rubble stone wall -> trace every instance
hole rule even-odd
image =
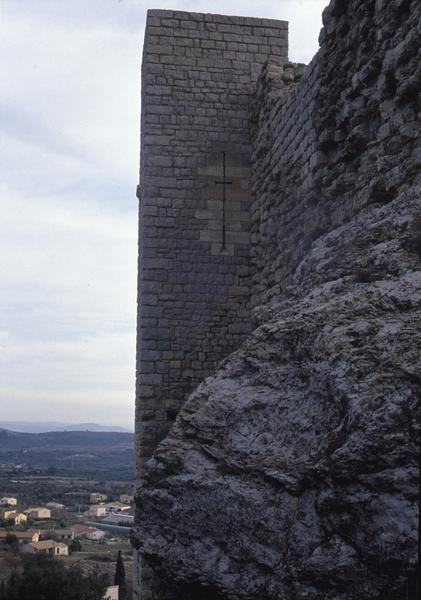
[[[421,66],[420,59],[420,4],[415,0],[334,0],[324,12],[324,27],[320,37],[321,49],[304,72],[301,67],[268,65],[261,76],[256,94],[253,167],[255,200],[252,209],[252,303],[254,307],[276,302],[292,283],[293,274],[313,243],[324,234],[348,222],[362,210],[391,201],[401,190],[410,185],[421,166],[420,145],[421,130],[420,115]]]

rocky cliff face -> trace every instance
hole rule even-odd
[[[256,262],[271,255],[277,275],[270,284],[262,278],[256,284],[256,317],[260,324],[240,349],[223,362],[215,375],[205,380],[189,398],[169,434],[148,464],[139,501],[135,544],[168,586],[168,598],[331,600],[411,598],[417,551],[421,374],[421,220],[420,135],[416,121],[419,108],[420,3],[416,1],[334,1],[327,11],[321,50],[311,68],[318,86],[308,115],[314,131],[322,120],[322,98],[330,98],[315,162],[311,157],[300,182],[290,161],[275,178],[270,167],[272,137],[256,137],[256,192],[261,236],[265,237],[256,254]],[[364,24],[358,31],[365,57],[348,76],[342,60],[349,60],[349,52],[339,53],[338,74],[354,104],[347,120],[344,116],[345,99],[329,97],[327,74],[333,70],[328,54],[341,37],[355,38],[355,23]],[[320,210],[322,226],[306,240],[297,235],[306,219],[305,206],[315,215],[314,193],[328,202]],[[279,233],[273,228],[277,221],[295,229],[296,245],[289,248],[289,265],[276,258],[276,244],[282,253]],[[265,120],[285,110],[285,89],[266,98]],[[289,192],[302,202],[299,213],[282,212],[290,199]],[[368,76],[364,65],[378,65]],[[303,87],[289,93],[299,96]],[[342,123],[335,134],[338,117]],[[373,109],[377,120],[370,121]]]
[[[418,450],[419,429],[416,424],[421,392],[420,362],[421,350],[421,274],[419,270],[421,229],[418,215],[421,187],[401,195],[386,207],[378,208],[320,239],[296,271],[297,285],[272,319],[257,329],[247,343],[223,364],[217,374],[204,382],[190,398],[172,430],[151,461],[141,501],[142,550],[167,579],[182,582],[199,582],[219,590],[226,598],[307,598],[311,599],[396,598],[404,589],[409,571],[415,567],[417,538]],[[358,275],[349,275],[349,264],[360,268]],[[377,266],[377,271],[366,271],[367,259]]]

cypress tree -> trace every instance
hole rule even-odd
[[[121,550],[119,550],[116,563],[116,568],[114,578],[114,584],[119,586],[119,600],[126,600],[126,581],[124,564],[122,558]]]

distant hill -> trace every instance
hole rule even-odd
[[[102,432],[80,431],[64,431],[37,433],[23,433],[4,429],[0,429],[0,450],[16,449],[45,448],[53,448],[73,446],[79,447],[102,446],[107,445],[112,446],[127,445],[129,446],[133,445],[134,434],[126,432]]]
[[[44,422],[32,421],[0,421],[0,428],[10,430],[15,432],[30,433],[38,433],[64,431],[80,431],[103,432],[129,432],[129,430],[120,426],[107,426],[94,423],[81,423],[77,424],[51,421]]]
[[[20,465],[27,470],[50,470],[57,474],[103,477],[105,479],[129,479],[133,478],[134,458],[134,433],[124,432],[61,431],[37,433],[24,433],[0,428],[0,463],[11,463]]]

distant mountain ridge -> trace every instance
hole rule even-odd
[[[113,432],[132,433],[127,429],[120,426],[111,426],[101,425],[94,423],[81,423],[77,424],[51,421],[42,422],[34,421],[0,421],[0,428],[20,433],[42,433],[64,431],[79,431],[102,432]]]
[[[127,432],[112,432],[70,431],[61,431],[37,433],[25,433],[8,430],[0,428],[0,450],[24,449],[28,450],[36,448],[42,448],[46,450],[54,448],[71,447],[83,448],[86,447],[101,447],[105,445],[111,446],[113,445],[131,448],[133,445],[134,434]]]

